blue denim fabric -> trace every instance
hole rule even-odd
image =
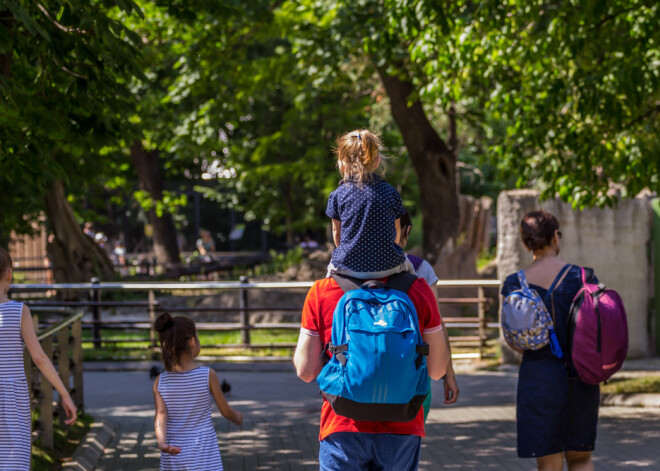
[[[421,437],[413,435],[403,435],[379,433],[338,432],[330,435],[320,442],[319,458],[320,466],[320,471],[417,471],[418,467],[421,448]]]

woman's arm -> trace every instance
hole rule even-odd
[[[230,407],[222,391],[219,379],[216,372],[213,369],[209,368],[209,386],[214,399],[222,416],[233,423],[240,426],[243,421],[243,417],[242,413],[237,411]]]
[[[77,420],[77,408],[73,402],[68,391],[54,367],[51,361],[44,352],[37,337],[29,308],[24,303],[21,318],[21,335],[34,363],[39,369],[46,379],[56,390],[60,396],[67,418],[64,422],[69,426]]]
[[[166,405],[161,395],[158,390],[159,376],[155,381],[153,387],[153,391],[155,403],[155,420],[154,424],[158,447],[162,452],[170,454],[176,454],[180,453],[181,449],[180,447],[171,446],[167,444],[167,412]]]

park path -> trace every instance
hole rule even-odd
[[[222,366],[217,366],[218,375],[230,382],[233,388],[229,396],[232,405],[243,412],[245,419],[242,428],[232,425],[218,415],[214,415],[225,471],[287,470],[291,471],[318,470],[318,425],[321,400],[316,385],[302,383],[286,365],[275,371],[223,371]],[[421,470],[476,470],[531,471],[536,469],[533,460],[517,459],[515,449],[515,396],[516,374],[512,372],[482,372],[458,375],[462,394],[457,405],[447,407],[442,405],[441,381],[434,383],[433,407],[427,425],[427,436],[423,441]],[[85,391],[87,411],[96,417],[105,419],[117,432],[96,469],[106,471],[150,471],[158,469],[159,458],[153,427],[152,382],[146,372],[100,372],[90,371],[85,373]],[[596,467],[599,471],[644,469],[658,471],[660,467],[660,409],[602,407],[595,458]]]

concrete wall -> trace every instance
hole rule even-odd
[[[498,277],[501,281],[509,274],[531,263],[532,257],[522,244],[519,233],[519,222],[526,213],[539,208],[550,212],[558,218],[562,235],[560,257],[568,262],[593,268],[600,281],[620,294],[624,302],[628,318],[630,346],[629,357],[643,357],[652,355],[651,312],[650,300],[653,295],[653,269],[650,258],[652,216],[651,199],[639,199],[623,200],[614,208],[599,209],[595,208],[579,211],[573,210],[570,205],[557,200],[549,200],[539,203],[537,192],[529,190],[504,191],[499,195],[497,205],[498,235],[497,255],[498,267]]]

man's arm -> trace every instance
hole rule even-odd
[[[443,318],[442,323],[442,330],[447,346],[449,357],[446,372],[444,376],[444,384],[445,404],[451,404],[456,402],[458,398],[459,389],[454,370],[451,354],[451,348],[448,333]],[[434,284],[431,288],[437,301],[439,297],[437,289],[437,285]]]
[[[423,339],[429,346],[429,354],[427,358],[427,367],[429,376],[433,379],[437,380],[443,377],[447,370],[447,366],[449,359],[449,349],[443,332],[444,328],[430,333],[423,333]]]
[[[320,372],[323,366],[321,359],[322,347],[319,335],[311,335],[301,330],[293,361],[299,378],[306,382],[310,382],[316,378]]]

